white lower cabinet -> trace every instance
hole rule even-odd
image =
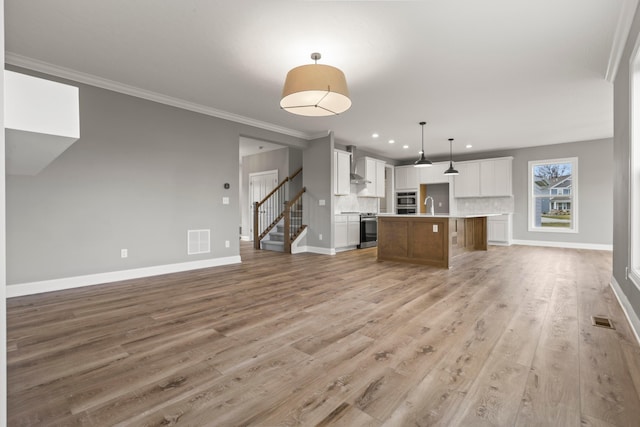
[[[334,229],[335,233],[335,239],[334,244],[335,248],[340,248],[356,246],[360,243],[360,215],[346,215],[335,215],[335,225]]]
[[[487,217],[487,239],[489,244],[500,245],[511,245],[511,214],[504,214],[497,216],[491,216]]]

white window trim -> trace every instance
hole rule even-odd
[[[638,36],[630,60],[629,80],[630,94],[629,100],[630,116],[629,124],[630,128],[629,149],[629,191],[628,228],[629,232],[628,253],[628,266],[626,270],[626,275],[640,291],[640,221],[638,217],[640,210],[640,183],[636,183],[640,177],[640,36]]]
[[[554,233],[578,233],[578,157],[571,157],[569,158],[551,159],[528,161],[528,217],[527,219],[529,232]],[[535,202],[533,194],[533,182],[532,171],[535,166],[553,163],[572,163],[572,190],[570,195],[572,198],[572,209],[571,214],[573,222],[573,228],[568,228],[549,227],[547,228],[535,226]]]

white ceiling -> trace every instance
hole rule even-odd
[[[9,63],[43,63],[92,75],[177,99],[263,125],[283,128],[286,133],[311,137],[332,129],[338,143],[354,145],[393,159],[415,159],[420,148],[420,121],[425,120],[425,149],[427,157],[448,155],[448,138],[455,138],[454,152],[462,152],[466,144],[474,145],[469,151],[484,151],[612,137],[613,133],[613,86],[605,77],[612,62],[617,28],[638,0],[425,0],[421,1],[227,0],[112,0],[108,1],[64,0],[35,1],[5,0],[6,51]],[[322,54],[320,62],[338,67],[345,72],[354,106],[338,117],[310,118],[293,115],[278,108],[285,73],[295,66],[311,63],[310,54],[316,51]]]

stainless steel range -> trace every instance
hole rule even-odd
[[[373,247],[377,246],[377,213],[360,213],[360,243],[357,248],[364,248]]]

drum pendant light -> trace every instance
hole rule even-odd
[[[316,63],[292,68],[286,76],[280,103],[281,108],[291,113],[304,116],[322,116],[337,115],[349,109],[352,103],[350,99],[345,76],[340,69],[328,65],[316,64],[321,57],[320,53],[312,53],[311,57]]]
[[[423,122],[418,123],[421,125],[422,129],[422,149],[420,154],[420,158],[415,162],[414,163],[414,167],[427,167],[432,166],[432,162],[429,160],[425,158],[424,151],[424,125],[427,123],[423,121]]]
[[[452,159],[452,143],[454,140],[453,138],[449,138],[450,146],[450,165],[448,169],[443,173],[446,175],[459,175],[459,172],[455,169],[453,168]]]

